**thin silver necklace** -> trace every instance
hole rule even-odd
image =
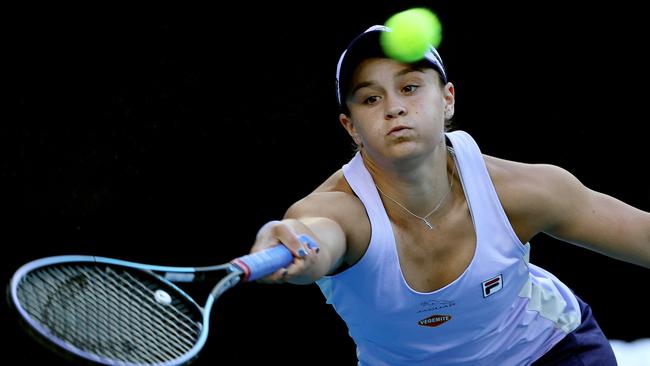
[[[449,189],[439,202],[427,215],[423,216],[419,216],[415,214],[408,209],[397,201],[383,192],[375,183],[375,185],[378,191],[384,196],[392,201],[404,210],[413,216],[421,220],[427,226],[429,230],[433,230],[433,225],[426,219],[438,210],[446,200],[452,190],[454,182],[454,178],[456,167],[454,159],[454,154],[452,150],[448,149],[452,157],[454,167],[453,167]]]

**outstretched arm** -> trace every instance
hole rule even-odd
[[[554,219],[548,220],[544,231],[550,235],[596,251],[611,257],[650,268],[650,213],[642,211],[608,195],[594,191],[586,187],[574,176],[565,170],[555,167],[545,167],[543,172],[548,178],[551,188],[547,203],[549,211]]]
[[[290,266],[262,279],[261,282],[289,282],[295,284],[306,284],[311,283],[336,270],[343,262],[360,256],[363,247],[354,243],[367,243],[369,235],[369,225],[364,207],[358,199],[351,194],[335,191],[313,193],[291,206],[286,213],[284,219],[280,221],[272,221],[264,225],[259,231],[254,245],[251,251],[257,251],[281,243],[291,250],[294,255],[294,261]],[[298,240],[299,235],[307,235],[314,239],[319,247],[319,252],[311,251]]]
[[[583,185],[574,175],[557,166],[540,164],[523,164],[487,157],[485,157],[505,208],[517,233],[524,242],[536,234],[542,232],[557,238],[627,262],[650,268],[650,214],[605,194],[594,191]]]
[[[258,233],[252,252],[258,251],[280,243],[288,248],[294,254],[294,261],[289,267],[280,270],[260,281],[262,282],[277,283],[287,282],[295,284],[308,284],[313,282],[337,268],[343,257],[346,247],[345,236],[340,226],[333,220],[323,217],[304,217],[300,218],[287,218],[281,221],[272,221],[264,225]],[[318,244],[318,250],[311,250],[297,238],[301,235],[308,235]]]

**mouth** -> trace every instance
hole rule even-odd
[[[387,135],[399,135],[406,132],[406,131],[410,130],[410,128],[405,126],[396,126],[394,127],[388,131]]]

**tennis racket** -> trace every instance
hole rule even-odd
[[[61,351],[77,360],[106,365],[181,365],[194,360],[207,341],[212,305],[224,292],[238,283],[258,279],[289,265],[294,260],[291,252],[282,244],[262,251],[243,256],[224,264],[205,267],[173,267],[144,264],[103,257],[76,255],[69,255],[41,258],[25,264],[14,273],[9,286],[9,299],[26,329],[55,351]],[[202,281],[220,279],[211,291],[203,307],[173,283]],[[313,249],[318,248],[310,237],[302,235],[299,240]]]

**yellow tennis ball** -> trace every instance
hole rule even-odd
[[[440,21],[436,15],[430,10],[425,8],[412,8],[392,15],[384,24],[392,30],[388,32],[382,32],[380,36],[380,41],[384,51],[387,56],[402,62],[411,63],[423,59],[426,52],[430,46],[438,47],[442,38],[442,26]]]

